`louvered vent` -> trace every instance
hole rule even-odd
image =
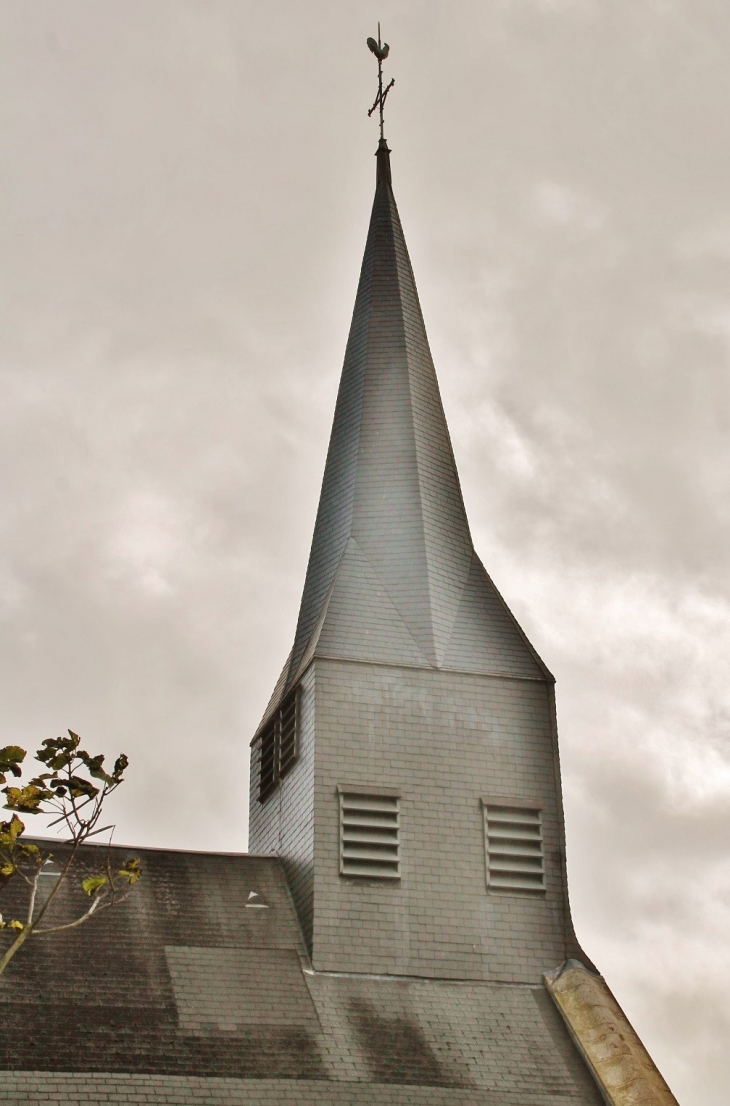
[[[484,811],[487,858],[487,886],[495,890],[518,891],[543,891],[545,887],[541,810],[498,805],[484,804]]]
[[[349,877],[362,877],[374,879],[400,879],[399,841],[399,801],[397,797],[347,792],[340,792],[340,874]]]
[[[264,730],[261,737],[261,760],[259,801],[263,802],[275,789],[280,781],[293,766],[298,757],[299,718],[300,706],[300,691],[297,687],[284,701]]]
[[[283,778],[296,761],[298,752],[298,720],[300,696],[297,689],[284,703],[279,713],[280,736],[279,749],[279,777]]]
[[[277,739],[278,725],[278,711],[277,714],[270,722],[262,733],[261,742],[260,787],[259,799],[262,803],[275,788],[278,781],[278,743]]]

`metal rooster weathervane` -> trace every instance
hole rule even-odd
[[[367,40],[367,45],[378,61],[378,94],[368,113],[369,118],[378,107],[379,111],[380,139],[384,139],[384,131],[383,114],[385,101],[389,91],[395,83],[393,78],[384,90],[383,85],[382,63],[388,57],[390,46],[386,43],[381,43],[380,23],[378,23],[378,37],[377,41],[370,36]]]

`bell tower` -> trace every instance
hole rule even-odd
[[[553,678],[527,639],[485,570],[473,546],[415,282],[392,188],[389,147],[382,137],[377,150],[376,190],[337,402],[312,546],[292,651],[252,745],[250,847],[255,852],[277,851],[285,867],[315,969],[534,983],[546,969],[577,953],[568,911]]]

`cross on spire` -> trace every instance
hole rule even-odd
[[[370,36],[367,40],[367,45],[378,61],[378,93],[374,102],[368,113],[369,118],[378,107],[379,111],[380,141],[384,141],[384,106],[387,95],[395,82],[392,78],[387,87],[383,88],[382,62],[388,57],[390,46],[386,43],[381,43],[381,36],[380,23],[378,23],[378,37],[377,41]]]

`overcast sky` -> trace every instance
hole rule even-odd
[[[576,927],[684,1106],[726,1106],[730,1081],[730,582],[726,565],[730,522],[730,7],[725,0],[379,0],[266,0],[1,0],[0,25],[2,335],[1,502],[2,739],[32,746],[71,725],[94,751],[127,751],[132,765],[115,805],[118,841],[236,851],[246,846],[248,743],[291,644],[374,185],[375,122],[365,115],[375,93],[376,66],[364,43],[381,18],[396,84],[387,105],[395,189],[413,261],[477,550],[557,680],[571,891]]]

